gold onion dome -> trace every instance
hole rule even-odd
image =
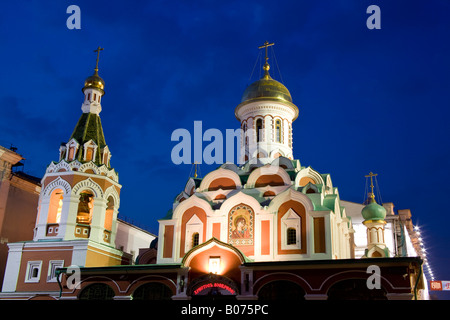
[[[290,93],[288,89],[281,83],[271,78],[268,71],[270,67],[267,63],[263,67],[265,72],[264,76],[247,87],[241,99],[241,103],[247,102],[251,102],[257,100],[279,100],[288,102],[292,104],[292,98]]]
[[[102,93],[103,94],[104,94],[104,90],[105,84],[104,80],[98,75],[98,70],[96,69],[93,75],[87,78],[84,85],[83,92],[85,89],[92,88],[99,89]]]

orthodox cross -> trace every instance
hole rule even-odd
[[[100,46],[95,50],[93,51],[96,52],[97,52],[97,56],[96,65],[95,71],[98,71],[98,67],[99,57],[100,51],[104,50],[104,48],[101,48]]]
[[[369,175],[364,176],[367,178],[370,177],[371,183],[371,195],[373,199],[374,197],[374,192],[373,177],[375,177],[379,174],[375,174],[371,172],[370,171]]]
[[[198,176],[198,171],[197,173],[198,169],[198,162],[194,162],[193,164],[194,168],[194,178],[197,178]]]
[[[273,43],[269,43],[267,40],[264,44],[264,45],[257,47],[260,49],[265,48],[265,60],[267,64],[268,58],[268,48],[269,46],[273,46],[275,44]]]

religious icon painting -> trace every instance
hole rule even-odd
[[[253,237],[254,215],[252,208],[243,204],[241,204],[232,208],[229,214],[229,222],[228,243],[234,245],[253,245]]]

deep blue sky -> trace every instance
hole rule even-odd
[[[0,12],[0,144],[8,148],[12,143],[25,158],[25,172],[42,177],[48,164],[58,158],[59,144],[68,140],[81,113],[83,80],[92,74],[95,64],[95,48],[102,46],[99,68],[106,85],[101,116],[106,139],[112,153],[111,165],[118,171],[122,188],[120,214],[157,233],[157,220],[165,216],[177,194],[183,189],[192,169],[190,165],[173,165],[170,155],[175,143],[169,139],[176,128],[185,128],[192,132],[194,121],[203,121],[203,128],[236,129],[240,125],[233,114],[247,85],[258,78],[259,69],[250,77],[259,53],[258,46],[267,40],[275,43],[274,50],[282,78],[276,72],[271,74],[287,86],[301,113],[293,126],[295,158],[322,173],[331,173],[333,184],[338,187],[342,199],[357,202],[364,201],[365,174],[376,171],[383,202],[394,202],[395,209],[411,209],[414,223],[422,227],[424,241],[437,279],[450,281],[448,191],[450,152],[449,144],[450,84],[449,2],[445,0],[419,1],[333,1],[239,1],[19,1],[3,3]],[[81,8],[81,30],[68,30],[66,8],[73,3]],[[368,30],[366,8],[373,3],[381,8],[381,30]],[[200,169],[203,176],[217,166],[202,165]],[[271,70],[277,71],[274,58]]]

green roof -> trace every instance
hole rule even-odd
[[[101,149],[105,147],[106,144],[102,127],[100,118],[98,114],[90,113],[82,113],[74,130],[70,138],[70,139],[74,139],[81,145],[91,140],[96,143],[97,147],[98,145],[95,163],[100,164],[101,153]],[[82,156],[82,148],[80,148],[76,158],[81,162]]]

